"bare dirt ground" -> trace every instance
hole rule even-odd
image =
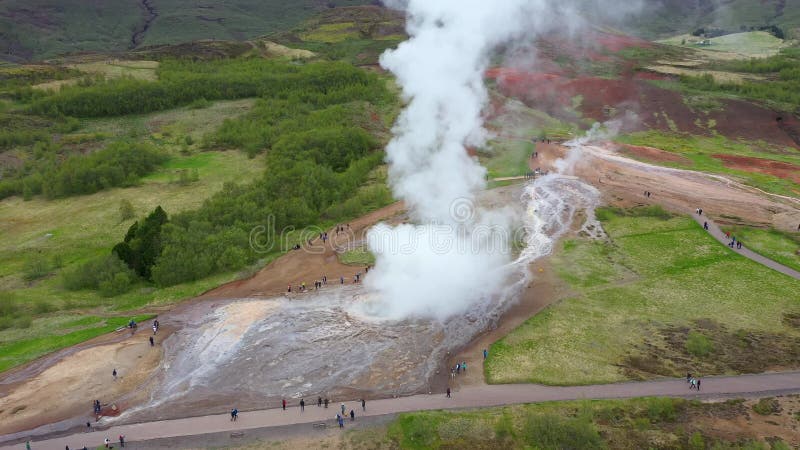
[[[337,256],[337,249],[341,250],[363,241],[366,231],[373,225],[381,221],[393,222],[404,219],[404,205],[400,202],[382,208],[345,225],[346,231],[338,235],[334,229],[327,231],[331,239],[325,245],[317,236],[307,248],[296,251],[291,251],[268,265],[251,278],[226,284],[203,294],[199,299],[217,299],[259,297],[269,297],[285,294],[290,283],[295,291],[304,281],[308,288],[313,288],[314,282],[326,275],[330,283],[339,283],[339,276],[345,276],[345,283],[351,283],[355,274],[359,272],[365,273],[364,267],[346,265],[341,263]]]
[[[138,389],[147,379],[160,362],[162,353],[161,346],[150,347],[148,339],[151,335],[148,328],[141,328],[134,334],[124,331],[125,338],[109,342],[111,335],[98,340],[80,350],[67,354],[32,373],[30,378],[25,378],[21,381],[1,386],[0,393],[5,394],[0,400],[0,435],[33,428],[77,416],[87,417],[91,421],[92,413],[92,401],[96,399],[101,401],[103,415],[115,415],[132,399],[126,399],[125,395]],[[161,328],[155,338],[158,343],[168,336],[170,330]],[[17,379],[23,374],[15,373],[4,374],[4,381],[15,375]],[[118,373],[116,381],[111,374],[115,368]]]
[[[575,175],[598,188],[602,193],[607,204],[626,206],[649,204],[658,204],[673,212],[689,214],[700,207],[718,223],[742,223],[791,231],[795,230],[800,220],[800,199],[769,194],[748,186],[734,182],[724,177],[697,172],[661,167],[629,159],[618,153],[616,144],[588,145],[578,157],[574,170]],[[555,160],[566,156],[568,148],[554,144],[540,144],[536,145],[540,156],[538,161],[531,163],[544,168],[551,168]],[[650,198],[643,197],[646,190],[652,193]]]

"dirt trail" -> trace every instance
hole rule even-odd
[[[658,166],[630,159],[619,153],[614,144],[586,145],[579,154],[572,155],[576,162],[572,174],[595,186],[603,193],[606,203],[627,206],[658,204],[671,211],[682,214],[690,214],[699,207],[707,211],[716,222],[724,224],[740,223],[789,231],[794,231],[800,221],[800,199],[767,193],[721,176],[686,170]],[[540,158],[531,162],[531,166],[540,166],[548,171],[553,169],[555,161],[566,156],[569,148],[556,144],[537,144]],[[643,197],[646,190],[652,193],[650,198]]]
[[[587,399],[629,398],[647,396],[683,397],[694,398],[716,398],[786,394],[800,392],[800,371],[757,375],[747,375],[731,377],[709,377],[702,380],[703,393],[690,391],[684,379],[669,379],[654,381],[566,387],[555,387],[529,384],[525,385],[498,385],[470,387],[455,391],[450,399],[443,394],[421,395],[371,401],[366,404],[366,411],[362,411],[359,403],[354,399],[345,403],[345,410],[355,409],[358,417],[383,415],[393,413],[426,410],[486,407],[534,402]],[[101,444],[106,436],[125,435],[128,442],[143,441],[167,437],[188,436],[226,431],[234,432],[256,428],[307,423],[311,431],[311,424],[322,423],[329,427],[334,427],[334,417],[336,405],[328,409],[309,405],[302,413],[295,404],[286,412],[278,408],[247,412],[242,412],[236,422],[229,421],[229,414],[223,414],[118,426],[102,431],[80,434],[35,442],[35,449],[45,449],[80,448],[85,445],[94,446]],[[19,448],[15,446],[0,447],[0,450]]]
[[[251,278],[228,283],[205,293],[198,299],[223,299],[257,297],[271,297],[286,293],[288,284],[292,285],[294,289],[305,281],[307,288],[313,288],[313,283],[324,275],[328,276],[328,283],[339,283],[339,277],[343,276],[347,284],[351,283],[355,274],[359,272],[364,273],[365,267],[359,266],[345,265],[338,260],[337,251],[359,245],[364,239],[366,231],[373,225],[381,221],[404,221],[404,203],[398,202],[345,224],[345,231],[337,235],[335,228],[327,230],[330,240],[325,244],[317,237],[308,245],[298,250],[291,251],[268,265]]]
[[[131,39],[130,49],[134,49],[140,45],[144,36],[152,24],[158,16],[157,10],[151,5],[152,0],[141,0],[140,3],[145,12],[146,12],[145,21],[141,28],[136,29],[133,33]]]

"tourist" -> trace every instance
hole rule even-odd
[[[290,284],[288,284],[287,292],[290,293],[292,292],[292,285]]]
[[[153,334],[155,335],[157,332],[157,327],[155,323],[152,326]]]
[[[119,438],[119,442],[121,447],[125,447],[125,437],[124,435],[120,435]]]
[[[318,407],[321,407],[322,405],[322,400],[321,396],[318,397],[318,401],[317,403]]]
[[[231,418],[230,421],[236,421],[237,419],[238,414],[238,410],[235,408],[231,410],[230,414]]]
[[[112,372],[112,375],[115,381],[117,380],[117,372],[115,368],[114,368]]]
[[[87,421],[87,423],[86,421],[87,432],[91,432],[91,423]],[[95,411],[96,413],[96,410]]]
[[[446,391],[446,398],[451,398],[451,390],[449,386]]]
[[[341,414],[344,415],[345,413],[345,404],[343,403],[341,403]]]
[[[708,224],[707,220],[706,222],[705,220],[703,226],[704,230],[708,230],[709,229]]]
[[[105,445],[105,448],[111,448],[110,446],[110,442],[111,442],[109,438],[107,436],[104,441]]]
[[[343,428],[344,424],[344,421],[342,417],[338,414],[337,415],[337,420],[339,427],[339,428]]]
[[[304,412],[304,408],[305,404],[304,399],[301,399],[300,403],[298,404],[300,404],[300,408],[301,412]]]
[[[484,360],[487,359],[488,355],[488,353],[487,349],[484,349],[483,352],[483,358]]]
[[[462,361],[462,368],[465,373],[466,373],[467,367],[467,363],[464,361]]]
[[[30,441],[26,441],[26,450],[31,450],[31,448]]]
[[[340,284],[344,285],[342,284],[344,284],[344,277],[342,276],[340,276]]]
[[[365,399],[362,398],[361,401],[362,411],[365,411],[366,410],[365,405]]]
[[[697,391],[700,391],[700,387],[701,381],[702,380],[698,379],[696,381],[696,387]]]
[[[285,412],[286,408],[286,400],[284,399],[282,399],[282,408]]]
[[[154,345],[154,339],[151,335],[149,338],[149,342],[152,348]]]
[[[351,421],[354,421],[355,417],[355,414],[353,409],[351,409],[350,414]]]

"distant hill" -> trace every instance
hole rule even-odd
[[[3,0],[0,4],[0,60],[19,62],[40,60],[67,53],[91,51],[116,52],[149,45],[177,43],[203,39],[242,40],[273,32],[291,29],[318,12],[334,7],[368,4],[368,0],[167,0]]]
[[[782,29],[788,37],[800,38],[800,0],[644,0],[644,11],[634,17],[627,17],[621,28],[650,39],[663,38],[671,35],[687,33],[700,28],[718,28],[731,32],[760,27],[774,25]]]

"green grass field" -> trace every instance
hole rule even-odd
[[[32,327],[26,330],[24,335],[16,339],[5,341],[0,341],[0,372],[19,365],[56,350],[80,343],[127,325],[130,319],[140,322],[155,317],[151,315],[140,315],[104,318],[93,316],[76,316],[65,315],[51,320],[37,319]]]
[[[622,216],[610,210],[601,210],[599,215],[612,242],[568,241],[554,259],[555,269],[577,294],[548,308],[493,345],[485,368],[488,381],[492,383],[532,382],[559,385],[602,383],[676,375],[691,370],[703,374],[763,371],[770,366],[796,367],[799,331],[791,318],[800,312],[800,282],[739,256],[709,236],[688,217],[669,218]],[[701,357],[691,354],[686,347],[687,334],[692,331],[699,333],[717,346],[711,354]],[[767,347],[760,347],[759,338],[770,342]]]
[[[528,164],[532,153],[534,149],[534,144],[529,141],[515,141],[507,140],[498,142],[491,144],[491,151],[486,152],[482,152],[480,160],[482,165],[487,169],[488,177],[491,178],[512,177],[525,175],[530,170]]]
[[[733,400],[711,403],[665,398],[641,398],[628,400],[578,401],[545,403],[453,411],[427,411],[401,414],[387,424],[347,427],[341,433],[311,438],[314,448],[383,449],[538,449],[547,450],[676,448],[696,450],[708,449],[789,450],[788,444],[779,438],[766,440],[756,425],[743,427],[733,425],[761,408],[756,401]],[[225,448],[243,450],[296,448],[300,439],[290,438],[282,441],[257,441]],[[774,409],[765,411],[771,421],[784,419],[791,420],[788,410],[794,403],[787,398],[767,398],[762,403]],[[724,432],[729,425],[737,428],[736,434]],[[308,445],[308,437],[304,436],[301,443]]]
[[[676,36],[658,41],[658,42],[671,45],[684,45],[710,51],[724,52],[737,54],[744,58],[756,58],[770,56],[777,54],[780,49],[788,45],[785,41],[774,36],[764,31],[754,31],[752,32],[736,33],[709,39],[710,45],[697,46],[697,43],[705,39],[701,37],[697,37],[687,34]]]
[[[762,142],[735,141],[720,135],[710,136],[702,136],[654,131],[647,131],[618,136],[615,141],[628,144],[654,147],[680,155],[688,159],[690,163],[677,163],[661,162],[662,165],[712,173],[729,175],[745,183],[771,193],[794,196],[800,195],[800,185],[789,180],[770,175],[727,168],[722,161],[711,155],[720,154],[742,156],[766,159],[794,164],[800,167],[800,155],[792,148],[782,148]]]
[[[750,249],[764,256],[796,270],[800,271],[800,233],[787,233],[772,229],[768,230],[756,228],[739,226],[729,226],[723,227],[724,231],[729,231],[744,243]]]
[[[737,442],[721,437],[711,424],[713,420],[727,421],[746,416],[750,405],[738,400],[709,404],[678,399],[658,398],[643,398],[630,400],[556,402],[464,411],[434,411],[402,414],[389,425],[387,435],[396,446],[403,449],[499,448],[570,449],[636,448],[753,449],[788,449],[788,445],[779,439],[770,445],[757,440],[750,430],[742,430]]]

